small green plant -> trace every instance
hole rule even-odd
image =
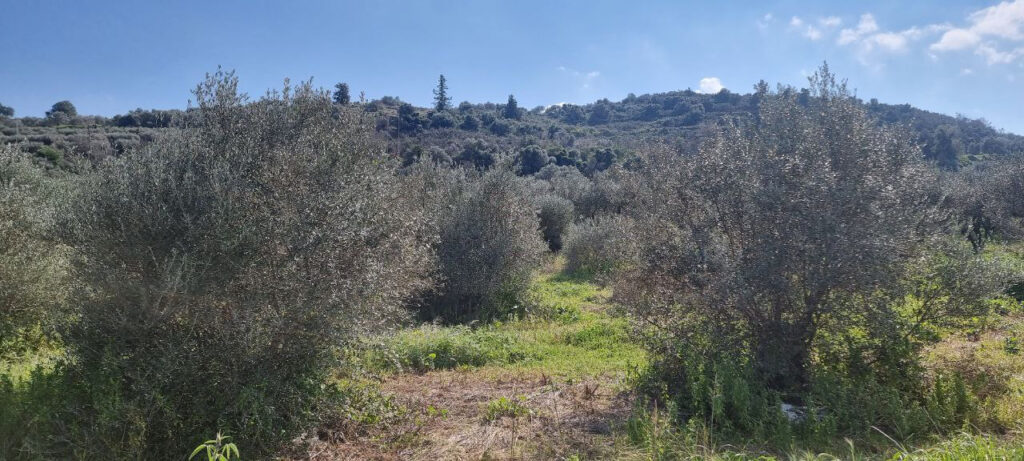
[[[434,407],[433,405],[428,405],[426,409],[426,416],[433,418],[435,417],[440,418],[446,418],[449,413],[447,409]]]
[[[487,421],[495,421],[505,417],[516,418],[530,414],[530,410],[526,405],[526,397],[521,395],[513,399],[502,397],[488,402],[485,410],[484,419]]]
[[[1014,336],[1009,336],[1004,339],[1004,343],[1003,345],[1004,351],[1011,355],[1016,355],[1020,353],[1021,346],[1019,337]]]
[[[200,453],[205,451],[208,461],[228,461],[232,459],[240,459],[240,455],[237,446],[233,443],[227,442],[228,436],[224,436],[218,432],[214,440],[208,440],[195,448],[189,457],[190,461]]]
[[[44,158],[48,160],[55,165],[60,163],[63,159],[63,153],[59,150],[55,148],[50,146],[44,145],[39,148],[36,152],[37,155]]]

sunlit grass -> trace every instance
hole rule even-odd
[[[367,355],[368,366],[385,371],[410,371],[421,372],[437,369],[476,369],[483,374],[504,374],[508,372],[543,374],[566,378],[577,378],[610,374],[624,374],[630,367],[640,365],[646,359],[643,350],[630,340],[628,320],[613,314],[609,301],[611,291],[588,281],[563,275],[560,271],[561,262],[556,260],[542,273],[536,277],[529,291],[530,313],[523,318],[474,327],[425,325],[401,331],[377,347],[371,347]]]

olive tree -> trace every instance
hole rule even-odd
[[[76,251],[73,264],[87,289],[78,294],[78,321],[67,328],[66,336],[73,361],[69,374],[102,389],[79,399],[119,395],[116,411],[87,400],[67,413],[75,419],[71,450],[124,458],[135,449],[170,458],[197,435],[225,430],[256,453],[274,448],[281,436],[319,412],[316,405],[335,348],[362,333],[376,331],[401,315],[405,301],[430,285],[430,238],[422,211],[406,198],[390,158],[372,138],[366,121],[345,109],[336,111],[329,94],[305,83],[251,102],[238,91],[234,73],[217,72],[194,90],[198,107],[191,127],[179,136],[162,140],[106,164],[88,181],[81,204],[66,227]],[[133,434],[132,439],[106,437],[116,433]]]
[[[1008,157],[982,164],[959,174],[948,176],[945,182],[959,214],[961,231],[976,250],[980,250],[989,239],[1017,240],[1024,236],[1024,159],[1017,157]]]
[[[574,205],[570,200],[554,195],[542,195],[535,199],[542,235],[550,250],[557,251],[563,247],[563,237],[568,228],[572,224],[575,217]]]
[[[53,227],[57,219],[57,202],[60,198],[57,179],[47,177],[31,160],[28,155],[11,146],[0,147],[0,357],[11,350],[26,345],[19,340],[27,339],[26,335],[41,327],[48,331],[61,313],[69,284],[66,263],[66,249],[53,238]]]
[[[454,193],[440,194],[447,199],[440,208],[437,225],[439,238],[436,248],[441,286],[426,300],[425,311],[428,315],[451,321],[492,318],[506,313],[521,302],[533,271],[546,249],[539,230],[538,216],[530,199],[526,182],[507,169],[499,168],[461,185]]]
[[[636,263],[636,254],[639,244],[636,240],[633,220],[627,216],[611,214],[589,218],[569,226],[565,235],[563,253],[566,258],[566,268],[573,273],[593,275],[602,280],[612,277],[616,274],[629,268]]]
[[[706,143],[692,160],[665,153],[653,154],[641,176],[644,190],[632,212],[639,215],[638,240],[645,243],[640,264],[618,285],[616,294],[644,324],[651,326],[651,345],[660,356],[679,361],[683,353],[746,364],[769,390],[796,396],[808,391],[822,343],[848,334],[852,328],[875,340],[875,354],[916,333],[901,304],[911,294],[906,273],[949,234],[950,217],[932,171],[907,132],[879,126],[825,66],[810,79],[812,98],[802,105],[793,91],[763,94],[758,123],[744,128],[731,127]],[[998,292],[1002,280],[989,280],[966,293],[951,293],[949,289],[974,274],[966,270],[949,270],[941,299],[959,295],[957,309],[931,304],[923,320],[970,314],[984,296]],[[887,335],[894,328],[908,335]]]

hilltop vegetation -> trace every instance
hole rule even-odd
[[[451,103],[449,83],[444,80],[444,103],[430,108],[414,107],[397,97],[352,101],[347,83],[337,84],[332,99],[335,105],[360,111],[372,118],[376,134],[387,146],[387,151],[408,165],[426,157],[437,163],[490,167],[504,157],[519,163],[531,174],[547,163],[575,167],[589,176],[617,164],[626,164],[648,145],[665,143],[692,155],[706,138],[725,124],[750,124],[756,121],[761,94],[769,89],[764,80],[753,86],[753,93],[735,93],[725,89],[716,94],[703,94],[688,90],[629,96],[617,102],[604,99],[585,105],[564,104],[528,109],[520,108],[512,94],[505,103]],[[44,118],[0,116],[0,144],[14,144],[51,162],[68,167],[80,158],[98,161],[154,141],[161,133],[172,132],[196,124],[197,108],[185,110],[136,110],[109,118],[78,115],[72,103],[62,100]],[[906,126],[928,160],[949,171],[989,158],[1024,153],[1024,136],[998,131],[982,119],[944,115],[915,108],[907,104],[888,104],[857,99],[871,117],[885,124]],[[779,94],[793,94],[802,105],[810,101],[811,89],[786,87],[778,89]]]
[[[228,434],[246,459],[303,458],[745,459],[757,457],[903,459],[1018,456],[1024,412],[1019,341],[1024,297],[1024,163],[1020,139],[976,122],[861,101],[823,65],[803,90],[759,84],[752,95],[672,93],[524,111],[510,94],[505,105],[451,105],[448,81],[439,78],[434,109],[419,109],[392,99],[353,103],[344,84],[331,93],[302,82],[253,100],[240,93],[234,73],[212,73],[193,91],[197,107],[162,118],[152,114],[84,124],[71,103],[57,103],[45,121],[6,119],[7,130],[49,132],[55,139],[17,139],[0,150],[0,453],[3,459],[179,459],[215,434]],[[116,132],[139,136],[116,150],[108,140]],[[80,151],[74,137],[82,134],[97,150]]]

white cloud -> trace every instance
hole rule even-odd
[[[556,107],[560,107],[570,103],[562,101],[564,102],[560,102],[549,105],[545,107],[544,108],[544,112],[546,112],[551,109]]]
[[[764,30],[774,21],[774,17],[772,13],[766,13],[762,18],[756,21],[758,28]]]
[[[803,35],[811,40],[819,40],[822,36],[822,32],[818,29],[813,26],[808,26]]]
[[[961,70],[960,74],[966,76],[971,75],[975,72],[970,68],[965,68]]]
[[[931,45],[930,49],[934,51],[951,51],[965,49],[974,46],[980,41],[980,37],[974,32],[964,29],[952,29],[945,32],[942,36],[939,41]]]
[[[805,37],[813,41],[820,40],[823,36],[823,32],[820,28],[806,22],[802,19],[794,15],[789,22],[791,29],[798,29],[802,30],[801,34]],[[823,27],[828,28],[838,24],[839,18],[833,17],[819,19],[819,24]]]
[[[1000,51],[990,44],[982,44],[975,49],[975,54],[984,57],[987,64],[991,65],[996,64],[1006,64],[1014,62],[1019,57],[1024,56],[1024,48],[1020,48],[1010,51]]]
[[[930,50],[938,52],[947,52],[974,49],[974,54],[984,58],[988,65],[1012,63],[1024,55],[1020,48],[1009,50],[1007,46],[1014,47],[1007,42],[1024,41],[1024,0],[1003,1],[996,5],[984,8],[967,15],[967,27],[952,28],[946,31],[939,40],[930,46]]]
[[[1024,40],[1024,35],[1021,30],[1024,25],[1024,1],[1016,0],[1012,2],[1003,2],[997,5],[980,10],[971,14],[968,19],[973,24],[971,30],[981,35],[989,35],[1014,40]]]
[[[877,23],[872,14],[868,13],[862,15],[856,28],[843,29],[840,33],[837,43],[841,45],[844,45],[852,43],[858,40],[862,37],[877,31],[878,27]]]
[[[718,77],[705,77],[700,80],[698,92],[705,94],[716,94],[725,88]]]
[[[908,36],[902,33],[885,32],[872,35],[865,39],[865,43],[872,47],[876,46],[882,49],[890,52],[899,53],[905,52],[907,49]]]
[[[881,68],[882,64],[878,57],[888,54],[904,54],[909,51],[913,42],[948,29],[948,25],[930,25],[922,27],[915,26],[903,30],[893,31],[882,30],[872,14],[866,13],[861,16],[856,27],[841,30],[836,42],[839,46],[848,46],[854,48],[858,61],[863,65],[877,69]]]
[[[842,22],[841,18],[834,16],[822,18],[819,21],[820,24],[825,27],[834,27],[839,26]]]

